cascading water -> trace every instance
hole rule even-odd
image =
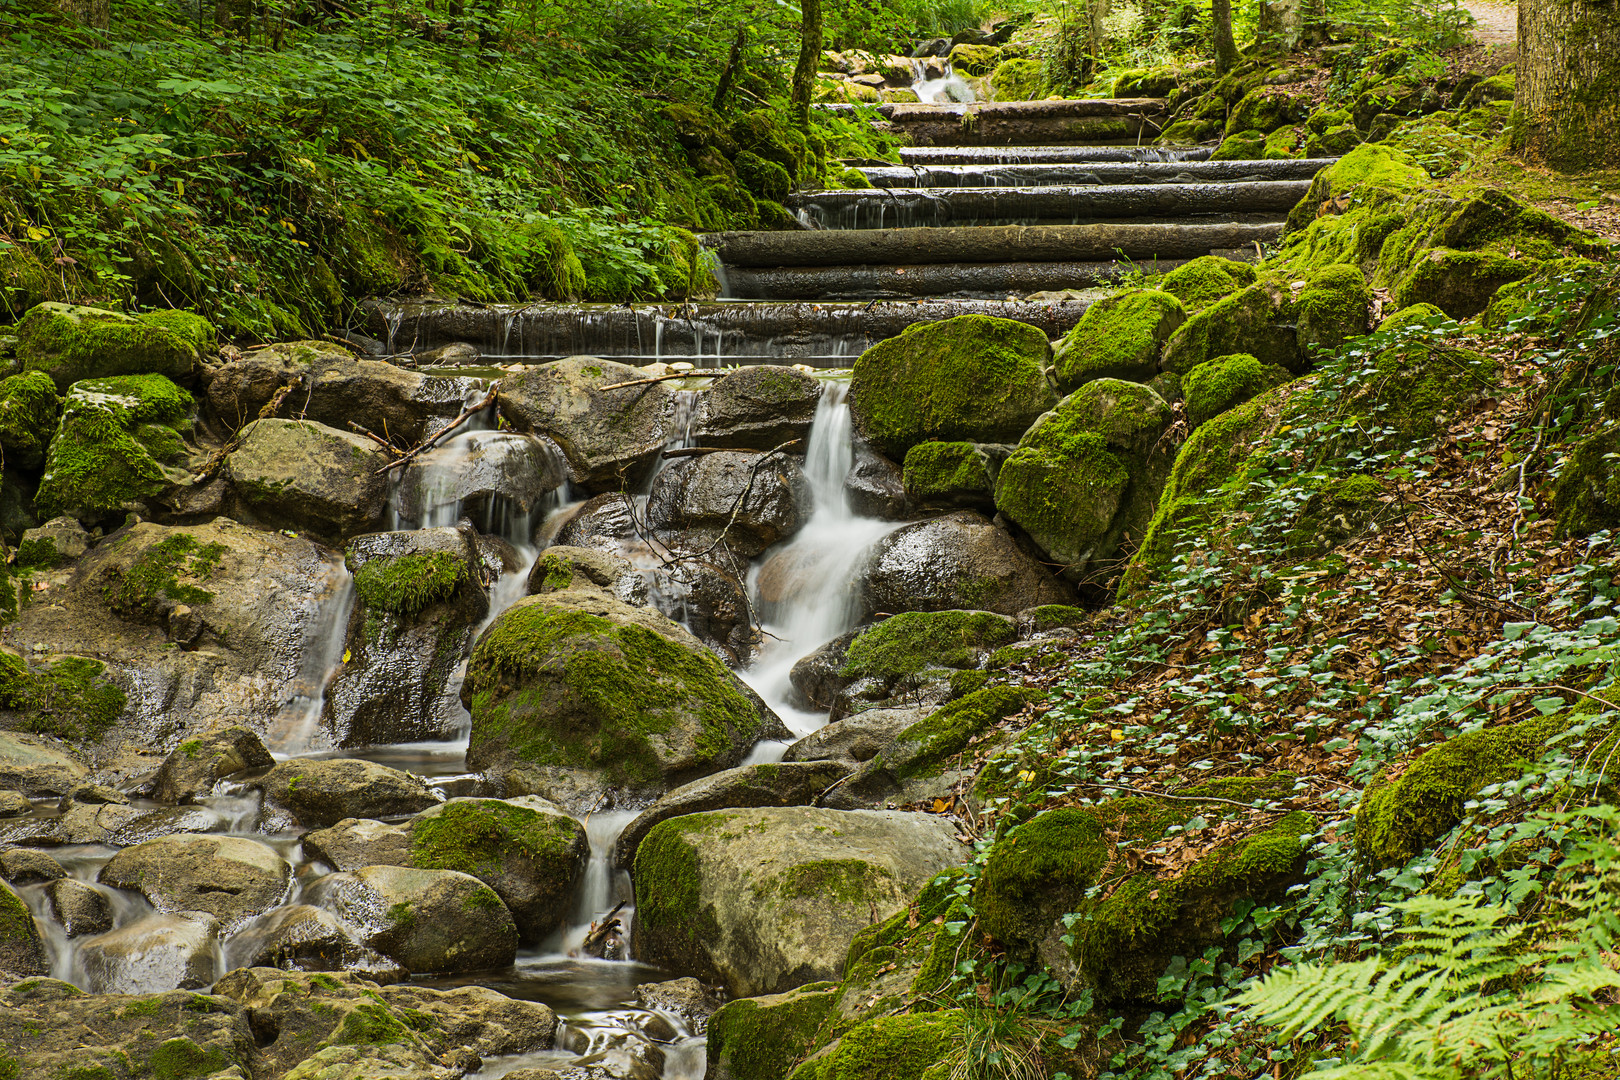
[[[296,757],[331,749],[333,744],[322,724],[327,688],[343,659],[347,629],[355,598],[353,578],[340,557],[330,568],[327,587],[315,602],[315,609],[307,627],[301,660],[290,698],[283,706],[266,736],[265,745],[277,758]]]
[[[922,62],[913,60],[913,67],[915,78],[911,88],[921,103],[972,103],[976,101],[976,96],[970,84],[953,70],[950,64],[945,64],[943,74],[935,78],[928,78]]]

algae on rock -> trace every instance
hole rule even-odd
[[[189,434],[193,397],[162,375],[150,374],[86,380],[74,384],[68,391],[57,430],[46,456],[44,474],[34,503],[44,519],[66,514],[84,519],[106,518],[191,481],[183,466],[189,451],[183,437]]]
[[[177,379],[187,378],[213,339],[214,330],[204,319],[185,311],[163,311],[134,316],[95,308],[47,301],[30,309],[18,326],[18,354],[25,370],[48,373],[62,392],[81,379],[141,375],[159,375]]]
[[[1067,393],[1096,378],[1112,378],[1144,383],[1157,373],[1159,356],[1165,341],[1187,319],[1186,310],[1174,294],[1148,289],[1120,292],[1093,302],[1055,350],[1054,367],[1059,387]]]

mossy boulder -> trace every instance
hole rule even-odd
[[[837,986],[829,983],[814,983],[780,994],[738,999],[724,1004],[708,1022],[708,1080],[780,1080],[816,1046],[816,1036],[827,1013],[838,996]]]
[[[646,802],[679,785],[738,764],[758,739],[784,737],[782,724],[744,684],[686,630],[653,610],[629,606],[593,584],[576,579],[570,588],[519,600],[483,632],[474,648],[461,694],[472,716],[469,766],[501,774],[517,766],[549,776],[559,787],[539,790],[564,805],[600,799],[605,792]]]
[[[1044,97],[1048,88],[1040,61],[1026,58],[1001,60],[989,77],[995,101],[1016,101],[1037,100]]]
[[[876,344],[856,359],[850,389],[850,406],[857,430],[883,454],[901,460],[912,445],[931,440],[1001,443],[1016,441],[1055,399],[1044,373],[1052,352],[1043,332],[1027,324],[981,315],[967,315],[937,322],[912,324],[902,334]]]
[[[839,978],[851,939],[877,915],[881,918],[902,907],[929,878],[967,857],[951,821],[929,815],[794,807],[732,810],[673,818],[654,827],[639,846],[632,875],[637,895],[632,949],[643,960],[723,985],[732,996],[778,993],[809,983]]]
[[[1185,377],[1195,366],[1220,356],[1247,353],[1262,363],[1301,373],[1309,367],[1316,349],[1332,349],[1366,330],[1372,293],[1357,267],[1347,265],[1332,265],[1292,278],[1271,274],[1194,314],[1164,345],[1162,368]]]
[[[1201,143],[1220,137],[1223,126],[1222,120],[1211,117],[1206,118],[1189,118],[1176,121],[1164,130],[1156,141],[1157,145],[1180,146]]]
[[[1188,423],[1194,428],[1235,406],[1291,378],[1290,373],[1279,367],[1264,365],[1248,354],[1235,354],[1210,360],[1192,369],[1183,381]]]
[[[1211,840],[1187,866],[1160,874],[1151,870],[1120,873],[1121,848],[1140,850],[1160,842],[1171,829],[1185,828],[1197,815],[1218,812],[1217,805],[1194,802],[1198,795],[1246,800],[1288,794],[1293,782],[1289,779],[1215,782],[1180,791],[1187,800],[1116,799],[1094,807],[1051,809],[1008,831],[993,847],[973,896],[981,927],[1017,957],[1040,960],[1073,991],[1088,989],[1102,1002],[1154,1000],[1158,981],[1173,956],[1197,956],[1223,940],[1222,922],[1231,917],[1239,904],[1273,902],[1302,879],[1315,818],[1297,811],[1240,832],[1236,838]],[[1063,915],[1080,914],[1069,928]]]
[[[1308,158],[1317,158],[1340,157],[1349,153],[1362,143],[1362,137],[1352,123],[1344,122],[1318,132],[1313,130],[1307,137],[1304,146],[1304,156]]]
[[[68,391],[56,432],[52,439],[34,505],[41,516],[48,519],[64,514],[88,520],[114,516],[191,482],[185,467],[189,451],[184,439],[191,431],[192,396],[162,375],[151,374],[87,380],[74,384]]]
[[[1114,379],[1099,379],[1085,384],[1037,422],[1003,466],[996,485],[996,507],[1051,559],[1069,581],[1079,582],[1093,577],[1116,558],[1125,539],[1143,535],[1173,460],[1170,449],[1160,443],[1171,421],[1171,408],[1147,387]]]
[[[917,683],[948,677],[950,671],[978,667],[991,651],[1017,638],[1016,623],[1010,617],[988,611],[948,610],[900,613],[858,633],[848,646],[839,673],[844,680],[864,680],[863,696],[886,699],[916,688]]]
[[[54,381],[44,372],[32,371],[0,379],[0,445],[7,465],[25,469],[36,469],[42,464],[53,433],[56,428],[61,405]]]
[[[393,458],[376,443],[357,434],[313,422],[273,419],[256,420],[240,432],[238,447],[227,456],[225,469],[238,504],[253,518],[277,528],[295,528],[328,542],[339,542],[360,534],[375,531],[383,524],[389,497],[389,478],[383,473]]]
[[[859,592],[869,611],[890,613],[974,609],[1012,615],[1032,605],[1072,602],[1073,590],[1022,548],[1012,535],[974,510],[958,510],[943,516],[900,527],[872,545],[859,576]]]
[[[408,825],[409,865],[418,869],[458,871],[476,878],[492,888],[511,913],[522,942],[533,944],[567,920],[591,850],[583,827],[571,818],[545,808],[539,801],[457,798],[419,813]]]
[[[1390,426],[1407,443],[1428,443],[1441,435],[1453,419],[1477,401],[1495,393],[1499,382],[1499,364],[1492,358],[1472,350],[1457,348],[1445,340],[1417,339],[1389,346],[1372,357],[1344,399],[1348,408],[1365,412],[1373,423]]]
[[[450,870],[425,870],[387,866],[369,866],[357,871],[328,875],[309,891],[312,902],[331,911],[353,928],[361,943],[394,960],[413,973],[453,973],[509,967],[515,956],[519,937],[513,918],[495,891],[472,875]]]
[[[954,71],[965,76],[988,76],[994,71],[1001,56],[1001,49],[993,45],[963,43],[954,46],[948,56],[948,62]]]
[[[1296,126],[1284,126],[1273,131],[1264,139],[1262,158],[1266,160],[1282,160],[1303,157],[1304,130]]]
[[[440,803],[442,797],[416,775],[371,761],[339,758],[294,758],[280,762],[255,783],[263,789],[267,831],[282,831],[289,828],[326,828],[346,818],[379,818],[408,816]]]
[[[206,320],[184,311],[162,311],[133,316],[91,307],[49,302],[32,307],[17,327],[17,354],[25,370],[46,372],[62,392],[82,379],[137,375],[159,375],[174,379],[188,379],[204,351],[211,347],[215,331]]]
[[[118,679],[112,676],[103,662],[86,657],[59,655],[32,667],[22,658],[9,653],[0,653],[0,708],[17,719],[10,725],[31,733],[54,736],[81,745],[101,741],[127,711],[128,698]]]
[[[1238,130],[1225,136],[1218,147],[1211,154],[1209,160],[1217,161],[1234,160],[1258,160],[1263,158],[1265,153],[1265,134],[1255,130]]]
[[[1392,195],[1407,195],[1430,183],[1429,174],[1410,155],[1399,149],[1375,143],[1368,143],[1354,148],[1332,165],[1317,173],[1306,196],[1289,214],[1286,229],[1291,232],[1305,228],[1318,216],[1319,209],[1330,200],[1354,193],[1364,199],[1377,190]]]
[[[751,191],[758,196],[778,203],[784,202],[792,187],[792,179],[785,167],[747,151],[742,151],[732,160],[739,180]]]
[[[1112,96],[1118,98],[1136,98],[1140,97],[1157,98],[1165,97],[1178,88],[1182,73],[1172,65],[1127,69],[1122,71],[1113,83]]]
[[[5,882],[0,882],[0,979],[18,979],[48,974],[49,960],[31,910],[13,888]]]
[[[1379,323],[1377,329],[1382,331],[1417,325],[1432,319],[1444,320],[1446,316],[1438,307],[1427,303],[1420,303],[1401,308],[1382,319]]]
[[[1414,262],[1395,290],[1394,299],[1403,307],[1421,303],[1432,304],[1454,318],[1465,318],[1482,312],[1501,287],[1532,275],[1540,265],[1536,262],[1487,251],[1460,251],[1438,248],[1425,253]]]
[[[1620,425],[1609,424],[1582,439],[1570,452],[1556,478],[1554,488],[1554,509],[1557,515],[1559,532],[1566,536],[1583,536],[1602,530],[1620,527],[1620,471],[1613,466],[1620,452]]]
[[[805,135],[790,126],[784,114],[768,108],[760,108],[744,114],[733,121],[726,132],[739,150],[749,152],[782,166],[795,181],[804,173],[814,171],[818,163],[813,148]]]
[[[692,550],[704,550],[717,542],[746,560],[758,555],[776,543],[789,539],[806,523],[812,511],[813,495],[796,455],[737,450],[712,453],[668,463],[655,477],[646,506],[646,524],[672,549],[686,545]]]
[[[1468,802],[1485,786],[1516,778],[1547,749],[1548,742],[1571,724],[1568,714],[1557,714],[1455,736],[1417,756],[1393,781],[1382,774],[1369,783],[1356,814],[1355,844],[1358,855],[1373,868],[1398,866],[1421,853],[1463,820]]]
[[[155,779],[154,796],[161,802],[171,803],[194,802],[212,793],[218,780],[250,768],[269,768],[275,762],[257,734],[243,727],[232,726],[183,740],[164,760]]]
[[[1095,378],[1110,378],[1143,383],[1157,373],[1160,353],[1166,340],[1186,321],[1187,315],[1181,300],[1169,292],[1142,288],[1113,294],[1093,302],[1055,350],[1054,367],[1059,386],[1066,393]]]
[[[1203,256],[1192,260],[1166,273],[1159,284],[1159,289],[1179,299],[1187,311],[1197,311],[1255,282],[1257,274],[1253,265],[1215,256]]]
[[[928,442],[918,444],[907,451],[903,466],[903,479],[907,500],[917,507],[969,507],[982,510],[993,507],[993,489],[995,476],[1008,451],[1002,448],[988,448],[996,452],[994,458],[983,444],[964,442]]]
[[[1386,513],[1392,496],[1376,476],[1357,474],[1327,481],[1309,496],[1285,538],[1291,555],[1304,556],[1323,553],[1364,532]]]
[[[856,1076],[873,1080],[950,1080],[956,1063],[966,1057],[965,1042],[968,1021],[962,1009],[881,1016],[851,1030],[828,1051],[804,1063],[789,1074],[789,1080],[853,1080]]]
[[[1308,95],[1297,94],[1271,87],[1261,87],[1249,92],[1233,106],[1227,121],[1226,134],[1230,136],[1240,132],[1258,132],[1263,135],[1305,121],[1312,103]]]

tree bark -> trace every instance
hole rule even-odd
[[[1520,0],[1518,11],[1519,58],[1517,62],[1512,131],[1513,146],[1526,160],[1569,172],[1611,166],[1620,159],[1620,0]]]
[[[1230,0],[1212,0],[1213,39],[1217,74],[1224,74],[1237,65],[1238,54],[1232,29],[1231,8]]]
[[[1257,36],[1268,46],[1274,45],[1284,53],[1290,53],[1298,47],[1304,35],[1305,19],[1305,0],[1261,0]]]
[[[820,61],[823,43],[823,26],[821,0],[801,0],[801,46],[792,81],[791,101],[795,123],[802,129],[808,129],[808,109]]]
[[[108,30],[110,25],[110,0],[57,0],[56,7],[64,14],[71,17],[83,27],[95,30]]]

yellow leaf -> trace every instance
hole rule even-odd
[[[1115,728],[1111,732],[1111,739],[1116,742],[1123,740],[1125,736],[1123,730]]]
[[[351,660],[351,650],[346,649],[342,657],[342,662],[347,663]]]
[[[1023,770],[1018,775],[1019,779],[1024,782],[1030,782],[1035,779],[1035,775],[1033,771],[1027,770]]]
[[[46,239],[48,234],[44,231],[34,226],[27,227],[27,234],[30,240],[39,241]]]
[[[943,813],[948,809],[948,805],[944,800],[935,798],[932,810],[935,814]]]

